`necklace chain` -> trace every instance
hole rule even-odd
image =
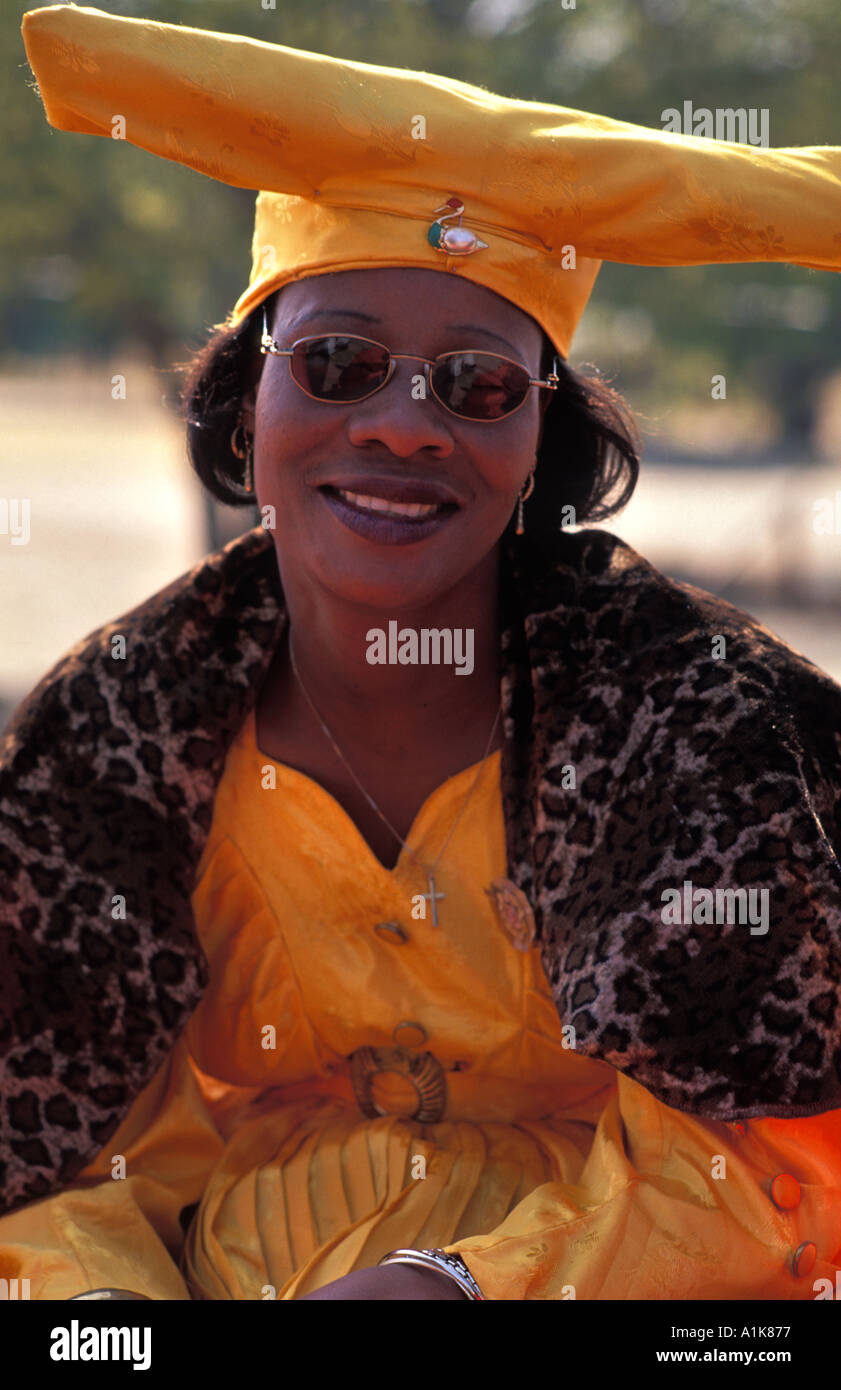
[[[292,669],[298,684],[321,728],[358,788],[370,806],[381,819],[422,871],[431,878],[451,839],[469,803],[485,765],[494,739],[501,711],[501,704],[497,709],[496,714],[484,755],[461,809],[439,853],[430,869],[425,868],[400,834],[394,827],[362,784],[314,704],[299,674],[295,660],[290,633],[289,644],[289,653]]]

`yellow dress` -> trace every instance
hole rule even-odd
[[[440,926],[412,916],[412,899],[428,886],[405,850],[391,872],[381,865],[341,806],[310,777],[270,759],[257,748],[252,711],[229,751],[192,900],[211,975],[207,992],[167,1061],[136,1101],[118,1131],[70,1189],[0,1219],[0,1277],[28,1279],[31,1299],[61,1299],[100,1286],[123,1286],[159,1299],[294,1299],[404,1246],[458,1249],[488,1299],[813,1299],[841,1262],[841,1110],[810,1119],[750,1121],[741,1126],[699,1121],[659,1104],[644,1088],[607,1065],[576,1055],[563,1031],[536,950],[518,952],[503,930],[484,888],[506,870],[498,752],[489,759],[436,872]],[[407,1119],[416,1099],[405,1078],[381,1072],[373,1096],[385,1114],[365,1116],[355,1093],[348,1057],[359,1047],[396,1045],[432,1052],[446,1073],[446,1110],[435,1124]],[[478,771],[478,763],[439,786],[419,810],[407,840],[422,863],[435,862]],[[374,928],[387,922],[401,925],[405,937]]]

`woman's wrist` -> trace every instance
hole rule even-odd
[[[425,1297],[437,1300],[450,1300],[467,1301],[467,1297],[456,1281],[444,1271],[401,1263],[390,1263],[379,1267],[384,1272],[397,1274],[398,1279],[409,1290],[416,1290],[416,1293],[407,1292],[406,1297]]]
[[[443,1271],[402,1264],[389,1264],[352,1272],[309,1294],[303,1295],[299,1301],[449,1301],[455,1299],[464,1300],[465,1296],[456,1283]]]

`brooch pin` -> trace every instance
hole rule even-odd
[[[457,256],[468,255],[480,249],[488,249],[488,244],[484,242],[473,232],[461,225],[461,221],[464,211],[464,204],[457,197],[451,197],[447,202],[436,210],[436,219],[430,226],[427,233],[427,239],[430,245],[444,254]],[[455,226],[444,226],[455,218],[459,218]]]
[[[506,935],[517,950],[527,953],[536,939],[536,928],[532,909],[526,896],[514,883],[507,879],[496,879],[484,890],[491,899],[499,921]]]

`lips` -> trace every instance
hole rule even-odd
[[[334,472],[327,478],[310,478],[310,485],[315,487],[335,519],[346,528],[366,540],[386,545],[410,545],[423,541],[448,525],[464,504],[448,481],[415,477],[405,474],[363,474],[349,469],[345,472]]]
[[[327,486],[319,488],[319,494],[335,519],[345,528],[363,539],[382,545],[412,545],[423,541],[448,525],[460,509],[453,503],[422,503],[379,499],[371,495]]]

